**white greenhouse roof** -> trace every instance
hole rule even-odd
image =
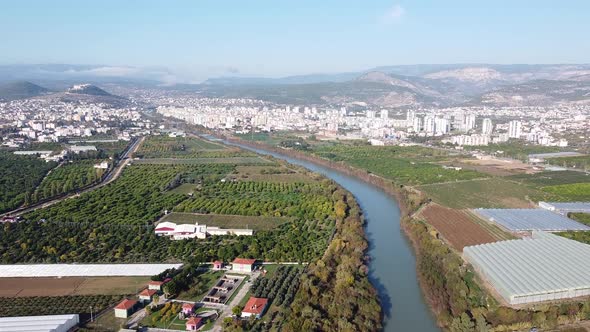
[[[180,267],[183,264],[34,264],[30,265],[20,264],[12,265],[0,265],[0,277],[72,277],[77,276],[81,277],[90,276],[150,276],[158,274],[167,269]]]
[[[476,269],[508,303],[513,304],[536,302],[590,295],[590,245],[571,240],[549,233],[534,231],[531,238],[519,240],[512,240],[465,247],[463,253],[465,260],[472,264]]]
[[[33,316],[9,317],[0,317],[0,331],[23,332],[42,332],[67,331],[79,323],[79,314],[67,314],[65,315],[55,315]]]
[[[558,214],[544,209],[476,209],[475,212],[486,219],[498,224],[511,231],[528,231],[532,230],[553,231],[590,231],[590,227]]]
[[[590,202],[539,202],[539,204],[543,203],[548,205],[552,207],[556,210],[558,211],[569,212],[590,212]]]

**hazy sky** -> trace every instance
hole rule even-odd
[[[0,63],[49,63],[102,64],[110,66],[164,66],[200,76],[216,73],[271,76],[323,72],[351,71],[383,65],[433,63],[590,63],[590,1],[547,1],[533,0],[491,1],[467,0],[463,1],[299,0],[264,0],[118,1],[2,0],[0,4]]]

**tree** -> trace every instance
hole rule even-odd
[[[244,309],[240,306],[234,306],[232,309],[232,314],[238,317],[242,316],[241,315],[242,309]]]

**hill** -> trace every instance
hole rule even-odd
[[[37,96],[48,93],[50,91],[45,88],[27,81],[16,81],[0,85],[0,98],[8,100],[17,99],[27,98]]]
[[[100,88],[96,86],[89,84],[81,84],[79,85],[75,85],[71,87],[67,90],[67,93],[74,94],[79,94],[97,96],[112,96],[111,94]]]

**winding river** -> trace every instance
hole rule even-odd
[[[433,316],[423,299],[417,279],[415,261],[411,245],[400,227],[400,211],[396,200],[380,189],[356,178],[317,164],[276,153],[239,144],[224,141],[224,143],[238,146],[262,154],[285,160],[290,163],[302,166],[310,170],[321,174],[333,180],[352,193],[362,209],[366,222],[366,230],[370,245],[369,254],[371,258],[369,279],[378,290],[384,314],[384,331],[416,331],[421,332],[440,331],[436,324]]]

